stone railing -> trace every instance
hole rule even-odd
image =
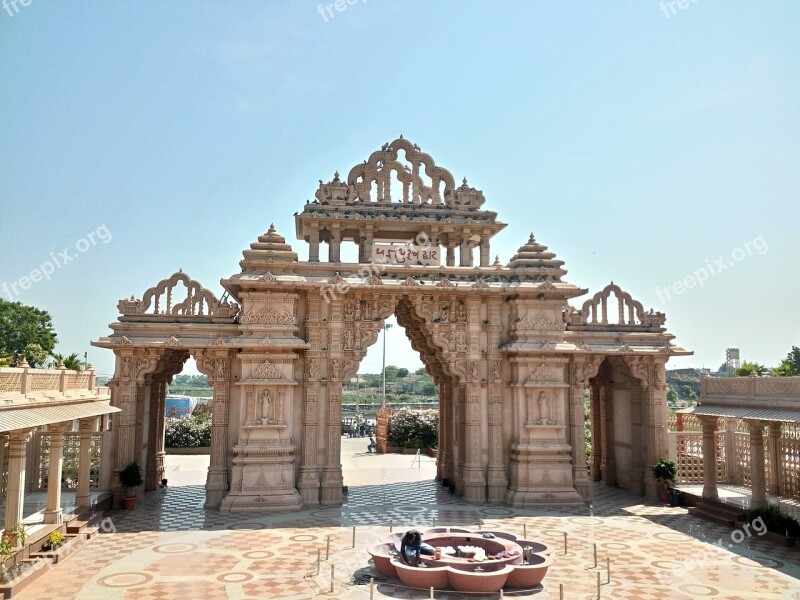
[[[752,377],[726,377],[722,378],[708,377],[701,378],[701,398],[720,397],[762,397],[771,399],[778,398],[800,398],[800,377]]]
[[[94,368],[90,365],[86,371],[71,371],[62,366],[55,369],[39,369],[26,366],[13,368],[0,368],[0,397],[11,395],[26,395],[36,393],[51,392],[62,393],[72,390],[96,391]]]

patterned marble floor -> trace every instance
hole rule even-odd
[[[559,598],[560,585],[567,600],[596,598],[597,572],[602,582],[600,598],[642,600],[715,598],[800,600],[800,551],[779,547],[756,535],[744,536],[688,515],[685,509],[651,504],[621,490],[596,486],[592,506],[528,510],[463,503],[432,480],[436,465],[428,457],[366,454],[362,439],[342,439],[343,466],[349,491],[345,506],[274,515],[231,516],[203,509],[203,465],[193,458],[168,456],[169,480],[181,484],[152,494],[132,512],[113,511],[105,529],[114,530],[85,543],[16,597],[22,600],[52,600],[59,598],[130,600],[250,598],[307,599],[316,597],[370,599],[368,580],[360,576],[372,573],[364,547],[370,540],[411,526],[452,525],[501,529],[549,543],[561,549],[541,588],[525,594],[505,594],[509,597]],[[373,598],[426,599],[430,593],[403,588],[398,582],[377,578]],[[436,599],[481,598],[452,592],[436,592]],[[597,544],[598,566],[594,568],[593,545]],[[563,554],[565,533],[567,537],[567,555]],[[332,564],[334,592],[330,593]],[[610,562],[610,583],[606,566]]]

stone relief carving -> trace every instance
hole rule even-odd
[[[266,360],[253,372],[252,379],[282,379],[283,377],[279,369],[268,360]]]

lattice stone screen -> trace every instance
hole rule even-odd
[[[751,486],[751,467],[750,444],[750,435],[747,433],[742,433],[738,431],[734,433],[735,463],[735,468],[738,475],[737,479],[734,483],[746,486]]]
[[[61,489],[76,489],[78,481],[80,438],[80,432],[66,432],[64,436],[64,446]],[[49,462],[50,435],[46,432],[38,432],[34,434],[40,438],[40,448],[38,466],[38,473],[33,485],[39,490],[47,489]],[[100,458],[103,436],[101,432],[92,433],[90,479],[90,488],[98,488],[100,473]]]

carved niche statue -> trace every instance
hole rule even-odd
[[[261,393],[260,399],[262,404],[262,416],[261,420],[262,424],[266,424],[274,422],[274,403],[270,391],[266,389]]]

